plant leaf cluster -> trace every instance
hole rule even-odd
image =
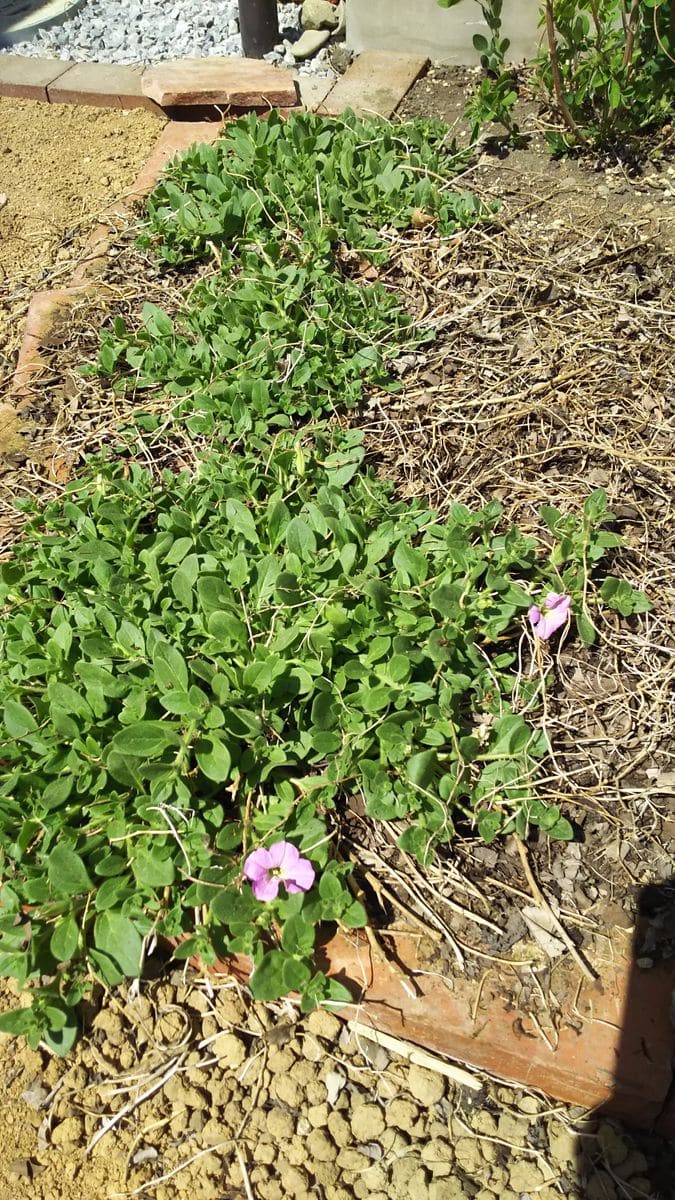
[[[13,559],[0,565],[0,758],[0,971],[31,990],[32,1006],[0,1016],[0,1027],[65,1054],[77,1034],[77,1006],[96,980],[108,988],[139,972],[156,938],[178,939],[177,958],[239,952],[253,957],[252,993],[265,1000],[297,990],[304,1008],[348,995],[313,966],[316,927],[327,920],[358,928],[366,918],[331,847],[335,807],[359,803],[373,819],[395,822],[400,846],[424,863],[460,822],[490,842],[504,832],[537,826],[554,838],[573,834],[560,810],[537,799],[536,777],[547,739],[524,713],[536,703],[537,682],[525,681],[515,695],[517,642],[529,604],[548,590],[569,592],[582,639],[594,638],[587,588],[590,570],[617,542],[603,492],[592,493],[580,518],[545,508],[546,543],[504,527],[498,504],[474,514],[454,504],[442,520],[421,501],[400,501],[365,468],[361,435],[308,419],[358,402],[365,385],[386,380],[388,363],[411,336],[409,323],[387,292],[341,277],[335,241],[349,237],[349,225],[327,229],[317,208],[309,219],[309,137],[325,139],[311,153],[344,158],[323,175],[341,181],[354,168],[359,230],[373,253],[384,253],[380,222],[404,226],[412,203],[450,204],[395,163],[437,164],[441,149],[425,124],[400,135],[382,122],[291,120],[283,126],[273,117],[233,125],[206,164],[228,193],[212,213],[215,184],[204,187],[204,151],[192,150],[170,173],[183,201],[162,182],[149,205],[153,245],[174,264],[217,249],[218,269],[195,284],[179,314],[148,306],[131,334],[118,318],[102,342],[99,369],[115,382],[172,396],[188,436],[234,431],[188,472],[158,474],[120,450],[117,461],[89,462],[81,478],[45,508],[23,503],[30,520]],[[292,841],[316,866],[313,890],[261,905],[241,875],[247,850],[282,838]],[[608,577],[602,599],[626,615],[649,604],[621,579]],[[266,170],[274,182],[265,206],[255,200]],[[373,176],[379,138],[381,183]]]

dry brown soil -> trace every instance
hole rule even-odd
[[[23,313],[32,292],[49,280],[51,287],[67,283],[73,253],[89,229],[103,216],[107,206],[127,192],[162,128],[162,122],[145,110],[115,110],[47,104],[2,98],[0,102],[0,195],[6,198],[0,209],[0,383],[3,358],[15,352]]]

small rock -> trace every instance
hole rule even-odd
[[[341,1034],[342,1024],[338,1018],[324,1009],[318,1007],[308,1015],[307,1022],[307,1029],[314,1037],[321,1038],[327,1041],[336,1041]]]
[[[410,1070],[408,1078],[408,1086],[412,1096],[423,1105],[428,1108],[439,1102],[444,1097],[445,1086],[443,1077],[439,1074],[413,1065]]]
[[[328,0],[304,0],[301,11],[300,19],[303,29],[315,31],[324,30],[332,31],[338,27],[339,21],[339,15],[337,7]]]
[[[521,1160],[513,1163],[509,1169],[509,1182],[512,1189],[517,1193],[527,1193],[536,1192],[545,1182],[544,1174],[538,1165],[532,1161]]]
[[[453,1156],[452,1147],[446,1139],[432,1138],[422,1146],[421,1155],[423,1163],[431,1172],[434,1177],[441,1177],[449,1175],[452,1168]]]
[[[52,1132],[51,1140],[54,1145],[63,1146],[71,1146],[79,1143],[82,1136],[83,1126],[81,1120],[76,1117],[68,1117],[56,1125]]]
[[[626,1142],[620,1135],[615,1126],[607,1122],[603,1122],[598,1129],[597,1137],[607,1163],[612,1167],[618,1166],[626,1160],[629,1148]]]
[[[419,1111],[416,1105],[410,1101],[398,1098],[392,1101],[386,1111],[385,1115],[386,1125],[403,1130],[409,1130],[415,1123],[419,1116]]]
[[[322,1059],[324,1052],[317,1040],[311,1036],[306,1036],[302,1042],[302,1052],[304,1057],[310,1062],[318,1062]]]
[[[327,1125],[329,1131],[333,1139],[338,1147],[344,1147],[348,1145],[351,1140],[351,1132],[350,1127],[346,1119],[339,1112],[331,1112],[328,1118]]]
[[[316,1128],[307,1137],[307,1147],[312,1157],[318,1162],[333,1162],[337,1157],[338,1151],[334,1143],[325,1130]]]
[[[483,1157],[481,1154],[480,1145],[477,1139],[466,1137],[462,1137],[455,1143],[455,1156],[458,1166],[472,1178],[476,1175],[482,1164]]]
[[[313,1128],[324,1128],[327,1126],[329,1117],[329,1110],[326,1102],[311,1106],[307,1111],[307,1117],[310,1124]]]
[[[281,1172],[281,1183],[284,1196],[301,1197],[305,1195],[308,1191],[308,1178],[307,1174],[301,1166],[290,1166]]]
[[[247,1049],[242,1039],[233,1033],[222,1033],[214,1040],[211,1046],[212,1052],[224,1066],[235,1069],[243,1063],[247,1056]]]
[[[385,1129],[385,1119],[383,1111],[377,1104],[366,1103],[361,1105],[354,1110],[351,1119],[351,1128],[356,1140],[363,1142],[368,1142],[381,1136]]]
[[[596,1170],[593,1175],[588,1181],[586,1187],[586,1200],[616,1200],[617,1196],[617,1191],[609,1174],[602,1170]]]
[[[329,30],[308,30],[304,31],[300,38],[294,43],[286,42],[284,43],[287,50],[294,60],[298,61],[311,57],[328,42],[330,35]]]
[[[302,1091],[298,1082],[293,1078],[287,1075],[282,1075],[274,1078],[271,1085],[271,1091],[273,1095],[277,1100],[286,1105],[291,1109],[295,1109],[299,1108],[302,1101]]]
[[[267,1129],[269,1133],[275,1141],[279,1142],[287,1140],[291,1140],[295,1132],[295,1124],[293,1119],[290,1114],[279,1108],[273,1108],[268,1112],[266,1122]]]

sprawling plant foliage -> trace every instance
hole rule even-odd
[[[156,938],[180,939],[177,958],[240,951],[253,957],[252,991],[262,999],[298,990],[305,1008],[348,994],[313,968],[316,926],[326,920],[359,927],[366,917],[332,848],[335,810],[357,800],[372,819],[394,822],[400,846],[424,863],[460,822],[487,840],[535,825],[556,838],[573,833],[559,809],[536,798],[537,769],[548,744],[534,717],[539,682],[518,678],[518,643],[529,607],[553,591],[569,598],[582,639],[593,639],[591,568],[620,538],[600,526],[610,518],[602,492],[593,493],[579,517],[546,507],[541,542],[503,525],[496,503],[475,514],[454,504],[442,520],[422,502],[400,501],[365,468],[361,436],[313,418],[359,400],[365,387],[387,380],[387,363],[412,336],[408,320],[385,291],[344,279],[337,268],[337,238],[363,238],[372,254],[385,253],[381,222],[406,224],[410,204],[425,203],[441,223],[457,219],[439,180],[443,152],[424,149],[429,131],[350,120],[325,125],[302,116],[287,123],[244,121],[234,126],[206,162],[200,148],[176,164],[151,200],[145,238],[174,263],[216,253],[218,267],[194,286],[178,314],[146,307],[134,329],[117,320],[102,342],[98,370],[119,386],[171,400],[183,430],[210,449],[190,472],[158,474],[123,452],[94,464],[45,510],[27,503],[28,525],[13,559],[0,565],[0,869],[0,970],[31,989],[32,1005],[0,1018],[0,1026],[65,1053],[77,1034],[77,1004],[96,979],[108,987],[138,973]],[[312,887],[257,900],[242,868],[250,851],[282,842],[301,852]],[[323,139],[326,179],[349,147],[340,178],[359,177],[358,220],[345,204],[328,230],[308,176],[306,138]],[[647,601],[620,580],[608,579],[601,596],[624,613],[642,610]],[[434,182],[407,172],[418,152],[421,172],[431,163]],[[159,418],[141,409],[136,422],[145,430]]]

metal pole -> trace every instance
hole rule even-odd
[[[277,44],[280,38],[278,21],[277,0],[239,0],[239,23],[244,57],[261,58]]]

